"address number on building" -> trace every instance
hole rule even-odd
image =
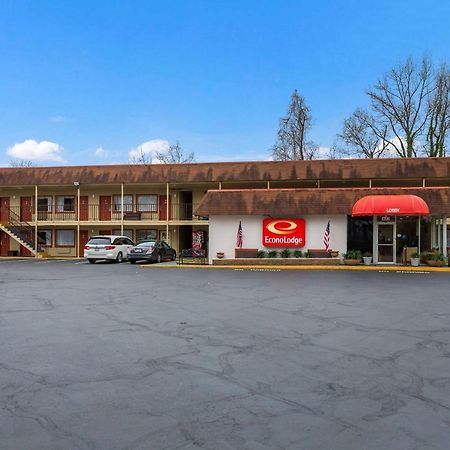
[[[263,219],[263,229],[262,244],[266,247],[301,247],[305,246],[305,223],[304,219]]]

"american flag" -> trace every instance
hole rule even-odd
[[[243,234],[241,222],[240,220],[237,233],[236,248],[242,248],[243,242]]]
[[[330,236],[330,222],[329,220],[324,234],[323,241],[324,246],[327,251],[329,250]]]

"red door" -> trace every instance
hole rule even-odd
[[[89,239],[89,234],[88,230],[80,230],[79,243],[79,256],[82,257],[83,257],[84,253],[84,248],[87,243]]]
[[[20,202],[20,220],[23,222],[31,222],[32,220],[32,198],[30,197],[21,197]]]
[[[89,219],[89,211],[88,200],[88,196],[81,196],[80,199],[80,221],[88,221]]]
[[[0,198],[0,223],[5,224],[9,223],[9,215],[10,201],[9,197],[4,197]]]
[[[102,221],[110,221],[111,219],[111,196],[100,196],[100,215],[99,220]]]
[[[165,195],[160,195],[159,198],[159,220],[167,220],[167,196]],[[170,196],[169,199],[169,221],[171,218],[171,213]]]
[[[0,231],[0,256],[8,256],[8,252],[10,248],[10,236],[6,233],[2,231]]]

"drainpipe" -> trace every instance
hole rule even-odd
[[[169,231],[169,205],[169,183],[166,183],[166,225],[166,238],[169,242],[168,242],[170,245]]]
[[[124,231],[124,186],[122,182],[121,187],[121,235],[123,235]]]
[[[35,224],[35,258],[39,257],[38,256],[38,211],[37,213],[38,205],[38,185],[35,185],[35,200],[34,204]]]

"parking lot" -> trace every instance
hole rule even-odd
[[[63,449],[448,449],[450,432],[450,276],[444,273],[407,273],[307,271],[254,271],[144,268],[127,264],[88,264],[72,261],[0,261],[0,449]]]

